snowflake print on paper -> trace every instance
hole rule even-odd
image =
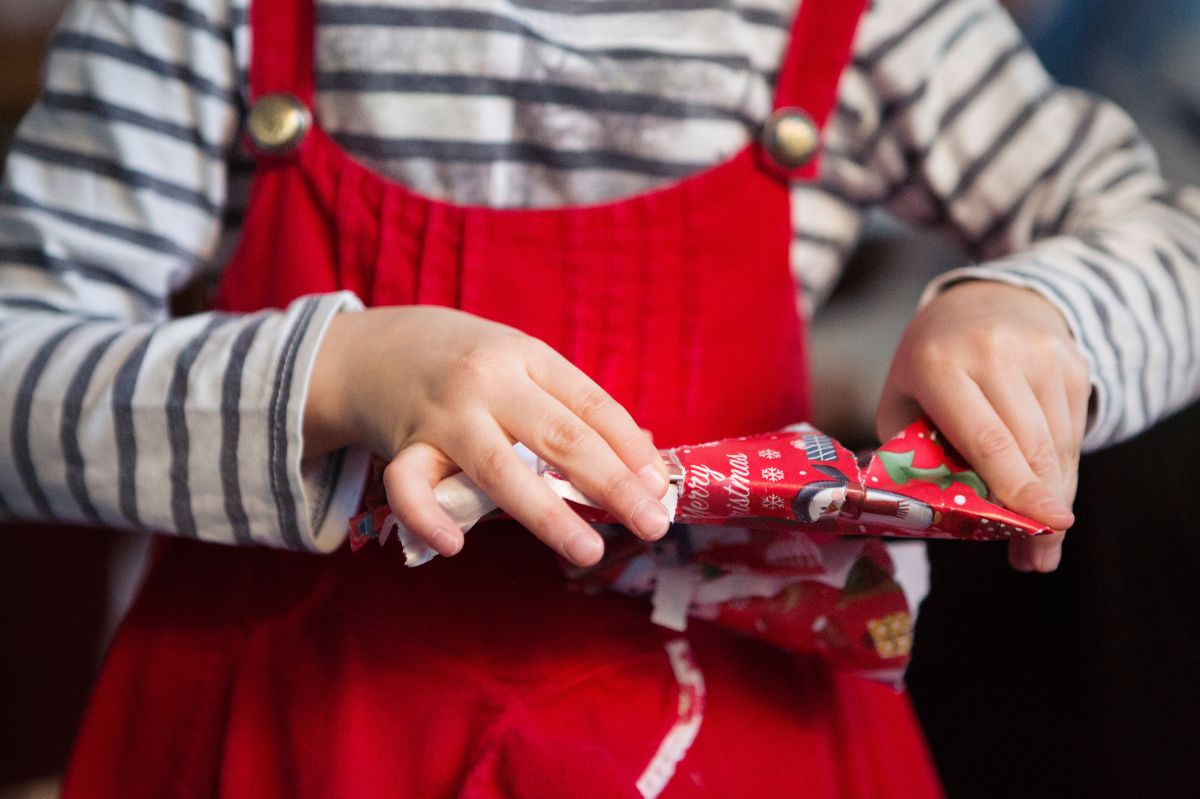
[[[773,449],[763,449],[758,451],[758,455],[763,458],[769,460],[778,459],[781,457],[781,453],[777,450]]]
[[[761,504],[764,510],[781,510],[784,506],[785,503],[783,498],[778,495],[772,494],[762,499]]]
[[[785,473],[781,469],[774,467],[769,467],[761,470],[761,475],[763,478],[772,482],[777,482],[783,479]]]

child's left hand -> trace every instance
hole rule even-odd
[[[1088,366],[1058,308],[1033,291],[996,282],[976,281],[959,283],[941,292],[916,315],[899,343],[882,395],[876,419],[877,432],[885,442],[923,411],[975,469],[1000,501],[1011,509],[1058,530],[1067,530],[1075,520],[1070,508],[1075,494],[1080,450],[1085,428],[1090,390]],[[1008,560],[1018,571],[1053,571],[1060,562],[1063,533],[1031,539],[1012,540]]]

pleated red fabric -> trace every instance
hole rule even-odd
[[[941,793],[906,695],[695,622],[684,638],[650,624],[647,605],[630,598],[569,593],[549,551],[511,523],[473,529],[462,555],[407,571],[398,547],[324,557],[171,541],[164,546],[110,653],[76,747],[66,797],[596,797],[934,797]],[[788,181],[813,177],[817,166],[780,170],[757,142],[718,166],[659,190],[609,204],[544,210],[501,210],[439,202],[376,175],[347,156],[316,124],[294,153],[260,158],[241,244],[224,274],[218,305],[233,312],[279,307],[302,295],[348,288],[373,305],[434,304],[452,306],[523,329],[555,347],[611,392],[663,446],[765,430],[804,419],[808,413],[803,331],[789,265],[790,213]],[[794,25],[774,105],[802,108],[821,126],[830,112],[864,0],[804,0]],[[311,108],[313,95],[313,10],[310,0],[257,0],[252,5],[252,94],[291,93]]]

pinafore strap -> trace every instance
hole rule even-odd
[[[836,101],[838,82],[850,57],[853,38],[867,0],[801,0],[791,26],[789,41],[777,80],[773,109],[800,109],[812,119],[818,129],[823,129]],[[252,44],[249,76],[251,101],[272,93],[287,93],[299,98],[312,112],[315,80],[314,40],[316,0],[251,0],[250,11]],[[816,159],[802,167],[775,170],[790,178],[810,177],[816,173]]]

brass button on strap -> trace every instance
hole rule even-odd
[[[312,124],[312,115],[306,106],[294,95],[283,93],[274,93],[262,96],[251,105],[247,119],[247,132],[255,148],[267,154],[276,155],[285,154],[295,149],[304,138]]]
[[[786,107],[773,112],[763,129],[762,143],[774,161],[781,167],[788,169],[796,169],[804,166],[810,162],[819,148],[821,140],[820,132],[810,115],[800,108]]]

